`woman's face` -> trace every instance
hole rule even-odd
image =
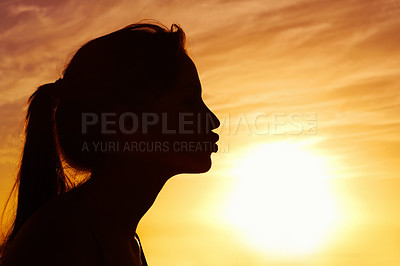
[[[190,58],[185,55],[180,60],[180,70],[177,82],[173,89],[164,96],[153,102],[152,109],[156,111],[143,114],[141,124],[141,148],[145,150],[141,155],[146,157],[157,165],[165,167],[176,174],[181,173],[200,173],[208,171],[211,166],[211,153],[217,151],[216,143],[219,137],[212,130],[217,128],[220,124],[219,120],[208,108],[203,101],[201,96],[202,90],[196,67]],[[134,140],[138,141],[137,134]]]

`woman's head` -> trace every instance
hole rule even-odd
[[[55,115],[55,123],[59,147],[68,163],[74,167],[85,170],[93,170],[104,165],[104,161],[116,156],[129,156],[138,160],[144,158],[177,167],[174,163],[180,158],[182,165],[190,163],[187,159],[196,154],[204,154],[203,149],[192,152],[185,151],[185,147],[178,147],[177,141],[187,141],[189,135],[207,134],[220,123],[205,106],[201,99],[201,88],[196,69],[185,51],[185,35],[181,28],[174,24],[170,30],[163,26],[151,24],[134,24],[123,29],[90,41],[78,50],[65,70],[63,80],[57,83],[58,94]],[[171,130],[162,130],[169,118],[170,127],[174,122],[178,128],[182,117],[177,118],[182,112],[202,113],[202,122],[193,115],[192,120],[196,120],[196,124],[208,123],[208,132],[194,132],[190,134],[178,132],[171,134]],[[178,172],[199,172],[208,170],[203,163],[202,170],[183,166]],[[204,136],[203,141],[215,141],[215,137],[208,139]],[[109,145],[117,142],[118,151]],[[131,147],[124,148],[128,141]],[[151,132],[143,132],[147,127]],[[184,104],[189,101],[193,101],[190,105]],[[158,148],[161,142],[163,149]],[[136,126],[136,131],[131,130]]]
[[[68,190],[70,185],[68,179],[64,174],[63,160],[78,170],[85,170],[93,173],[109,162],[126,163],[139,167],[142,162],[151,161],[154,168],[166,169],[170,174],[206,172],[211,167],[210,155],[216,148],[217,134],[210,132],[219,126],[219,122],[215,115],[207,108],[201,97],[201,87],[196,68],[185,49],[185,35],[181,28],[174,24],[171,29],[155,24],[140,23],[131,25],[115,32],[90,41],[80,48],[65,69],[63,78],[54,83],[42,85],[29,97],[29,106],[26,119],[26,138],[18,177],[14,188],[18,188],[18,204],[15,220],[6,242],[7,247],[25,222],[37,209],[50,199]]]

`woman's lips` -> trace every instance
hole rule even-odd
[[[215,143],[219,140],[219,135],[213,132],[210,132],[208,140]]]
[[[215,154],[218,150],[218,145],[215,143],[214,143],[212,152],[215,152]]]
[[[212,142],[212,148],[211,152],[217,152],[218,150],[218,145],[216,143],[219,139],[219,135],[213,132],[211,132],[210,142]]]

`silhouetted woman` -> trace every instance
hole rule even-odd
[[[218,119],[206,106],[201,97],[201,87],[196,68],[185,51],[185,35],[181,28],[174,24],[170,30],[161,25],[138,23],[88,42],[78,50],[64,71],[63,77],[55,82],[40,86],[29,99],[29,106],[26,119],[26,139],[17,182],[18,192],[18,203],[15,221],[7,239],[2,265],[147,265],[136,231],[137,225],[141,218],[151,206],[160,190],[169,178],[179,173],[200,173],[208,171],[211,166],[210,154],[216,151],[217,134],[210,131],[220,126]],[[65,173],[72,169],[88,174],[89,179],[74,187]]]

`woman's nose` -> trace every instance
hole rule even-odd
[[[218,128],[220,125],[220,121],[214,113],[210,111],[210,112],[212,119],[212,126],[211,128],[212,130]]]
[[[206,106],[205,105],[206,109],[206,114],[207,120],[206,118],[207,128],[209,128],[211,130],[218,128],[220,125],[220,121],[214,113]]]

